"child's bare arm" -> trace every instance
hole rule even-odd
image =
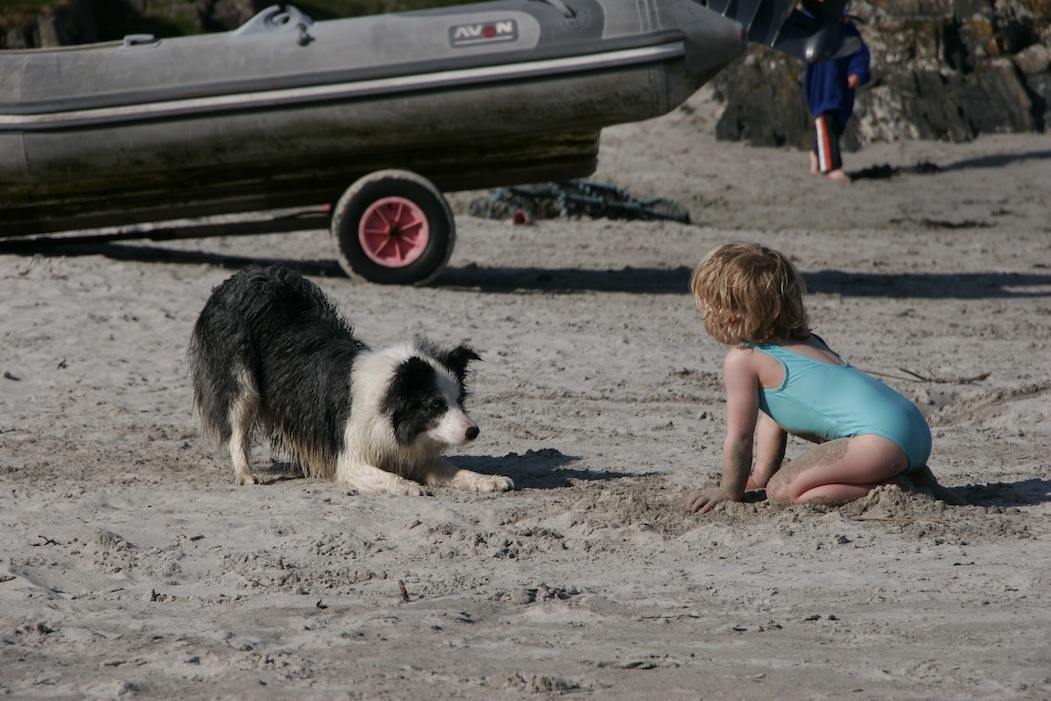
[[[755,488],[764,488],[769,480],[780,468],[783,462],[787,443],[787,433],[775,421],[765,414],[760,414],[756,434],[756,459],[750,484],[754,484]]]
[[[721,487],[727,498],[737,501],[743,497],[752,465],[753,445],[759,413],[758,402],[759,377],[752,360],[754,351],[742,348],[735,348],[728,352],[724,361],[724,379],[727,395],[727,428],[723,446],[723,475]]]
[[[750,351],[740,348],[734,348],[728,353],[724,362],[724,377],[727,393],[727,430],[723,445],[723,475],[719,486],[707,488],[690,495],[687,501],[687,508],[692,511],[706,513],[719,503],[726,500],[740,501],[744,495],[751,469],[753,441],[758,414],[758,376],[751,362]]]

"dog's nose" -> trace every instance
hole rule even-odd
[[[476,426],[472,426],[467,429],[466,434],[466,438],[469,440],[473,440],[480,434],[480,429]]]

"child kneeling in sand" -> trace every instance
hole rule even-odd
[[[931,491],[937,498],[954,499],[950,492],[939,487],[926,464],[931,448],[931,432],[918,407],[883,383],[851,366],[810,330],[803,298],[806,284],[786,256],[757,244],[727,244],[712,250],[691,275],[691,288],[709,336],[731,346],[724,359],[727,412],[727,429],[723,447],[723,476],[720,484],[690,494],[686,506],[690,511],[706,513],[724,500],[740,501],[747,489],[765,488],[770,501],[785,504],[807,503],[837,505],[861,498],[880,485],[896,484],[906,490],[914,486]],[[818,443],[782,467],[789,433]]]

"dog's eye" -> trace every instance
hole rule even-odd
[[[436,410],[440,410],[445,408],[445,404],[444,400],[438,398],[434,398],[430,403],[431,409]]]

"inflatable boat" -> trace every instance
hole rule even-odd
[[[316,22],[292,6],[269,7],[232,32],[168,39],[136,34],[117,42],[53,49],[0,52],[0,237],[11,238],[121,226],[132,236],[143,223],[307,206],[326,212],[342,267],[378,283],[420,283],[436,276],[451,255],[456,227],[442,192],[583,177],[595,170],[600,132],[604,126],[656,117],[675,108],[746,49],[753,20],[734,18],[747,0],[732,0],[718,12],[691,0],[499,0],[458,7]],[[754,0],[749,11],[774,28],[792,23],[794,0]]]

